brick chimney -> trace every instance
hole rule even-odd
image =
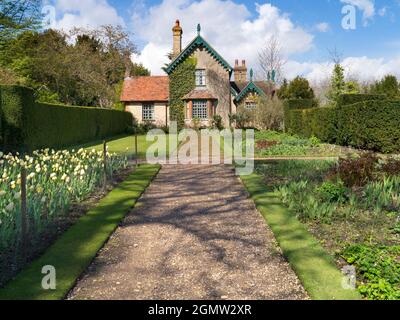
[[[178,20],[177,19],[175,25],[172,30],[173,32],[173,46],[172,59],[174,59],[177,57],[178,57],[182,50],[182,40],[183,30],[180,25],[180,21]]]
[[[242,59],[242,63],[241,67],[239,64],[239,60],[235,60],[234,74],[234,78],[235,82],[247,82],[247,70],[246,61]]]

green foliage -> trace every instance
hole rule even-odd
[[[400,84],[395,75],[386,75],[382,80],[375,83],[371,88],[371,93],[376,94],[380,94],[384,95],[389,99],[396,99],[400,98]]]
[[[340,106],[350,105],[353,104],[366,101],[371,101],[378,100],[376,101],[382,100],[386,100],[386,99],[385,95],[379,94],[341,94],[337,99],[337,105]]]
[[[334,67],[333,73],[331,81],[331,85],[330,89],[328,93],[328,98],[333,101],[337,101],[337,100],[341,94],[345,93],[346,86],[343,67],[338,63],[336,63]]]
[[[313,147],[317,147],[321,144],[321,140],[315,136],[313,135],[309,140],[311,144]]]
[[[328,107],[311,109],[295,110],[288,110],[286,107],[285,118],[285,128],[287,132],[298,134],[307,137],[316,136],[322,141],[335,144],[388,153],[395,152],[400,150],[400,128],[398,124],[400,120],[400,101],[391,101],[383,100],[381,95],[341,95],[338,99],[338,103],[337,107]],[[361,102],[350,104],[349,103],[361,100]]]
[[[130,76],[148,75],[149,71],[141,65],[133,64],[129,58],[136,50],[127,32],[117,26],[101,26],[94,30],[78,29],[67,33],[50,29],[39,32],[27,31],[20,34],[0,48],[0,66],[12,71],[16,76],[13,82],[7,81],[2,83],[11,84],[18,84],[22,83],[34,89],[41,102],[60,103],[71,105],[98,106],[104,108],[112,108],[116,105],[121,110],[122,106],[118,103],[122,80],[129,71]]]
[[[281,93],[288,99],[315,99],[315,97],[313,89],[311,88],[309,83],[307,79],[297,76],[299,77],[297,77],[291,81],[286,91],[286,93]]]
[[[329,178],[333,169],[338,165],[334,162],[314,161],[291,161],[281,161],[256,163],[256,172],[263,176],[262,181],[267,184],[268,188],[273,187],[290,211],[301,219],[319,239],[331,254],[339,254],[350,264],[355,266],[357,271],[357,289],[366,299],[400,299],[400,246],[398,246],[398,235],[400,231],[398,219],[400,204],[400,177],[395,175],[391,176],[380,175],[383,166],[376,165],[375,161],[365,160],[355,161],[353,167],[357,165],[364,167],[359,170],[370,171],[362,162],[372,162],[374,170],[374,180],[369,182],[365,185],[352,188],[347,188],[345,184],[336,178],[333,183]],[[339,262],[339,266],[344,266]]]
[[[288,94],[288,90],[289,84],[287,80],[288,79],[284,79],[282,84],[278,90],[277,91],[277,95],[279,99],[284,100],[290,99],[289,95]]]
[[[270,186],[265,184],[265,178],[270,175],[267,170],[267,175],[264,177],[256,174],[243,176],[241,177],[247,189],[255,203],[258,209],[264,217],[274,233],[284,254],[312,299],[320,299],[324,300],[331,299],[337,300],[356,299],[360,299],[359,293],[353,291],[343,289],[342,284],[343,275],[336,267],[330,255],[324,250],[319,242],[314,238],[291,212],[279,204],[279,200],[274,192],[271,192]]]
[[[251,120],[251,114],[247,110],[243,110],[235,114],[230,114],[229,117],[231,125],[232,125],[239,129],[243,129],[247,128],[248,125]]]
[[[347,247],[343,252],[342,256],[348,263],[356,266],[357,273],[361,278],[362,280],[358,288],[361,294],[371,300],[400,300],[400,265],[399,261],[400,255],[400,246],[372,246],[360,244]]]
[[[77,107],[70,107],[58,105],[53,105],[41,103],[35,103],[32,89],[15,86],[1,86],[1,117],[2,121],[1,132],[2,141],[1,150],[33,150],[42,148],[57,148],[85,142],[92,140],[100,139],[125,132],[126,128],[132,125],[132,115],[129,113],[111,110]]]
[[[219,130],[223,130],[224,128],[223,124],[223,120],[221,116],[219,115],[214,115],[212,121],[212,127]]]
[[[170,117],[171,121],[178,121],[178,126],[183,127],[185,118],[185,105],[182,99],[185,95],[191,92],[195,87],[195,70],[197,63],[196,59],[192,57],[186,59],[183,63],[179,64],[169,76],[170,82]]]
[[[332,176],[344,182],[347,187],[362,186],[373,179],[376,167],[378,163],[379,158],[375,154],[371,153],[365,153],[360,156],[356,158],[346,157],[348,158],[340,158],[337,166],[332,170],[331,175]]]
[[[335,183],[328,181],[326,181],[319,187],[316,190],[320,198],[324,201],[332,203],[332,202],[341,203],[345,202],[347,199],[348,190],[344,185],[343,181],[339,181]]]
[[[42,17],[41,13],[42,1],[40,0],[21,0],[17,1],[13,0],[0,0],[0,45],[3,45],[7,41],[13,38],[21,32],[25,30],[37,29],[40,25],[40,21]]]
[[[69,229],[39,258],[21,272],[0,291],[0,299],[44,300],[64,299],[78,279],[91,262],[124,217],[132,208],[161,168],[157,165],[140,165],[128,178],[113,190],[73,226]],[[57,270],[57,290],[44,290],[40,285],[43,276],[40,271],[44,265],[53,265]]]

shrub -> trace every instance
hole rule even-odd
[[[219,115],[214,115],[212,119],[212,126],[214,129],[223,130],[224,128],[223,124],[223,120],[221,116]]]
[[[2,142],[1,149],[9,151],[30,151],[42,148],[60,148],[93,140],[100,139],[119,134],[124,133],[129,126],[132,126],[133,121],[130,113],[112,110],[93,108],[75,107],[38,103],[34,102],[33,90],[24,87],[12,86],[0,86],[1,95],[2,123],[1,130]]]
[[[284,108],[281,100],[273,98],[265,98],[260,98],[255,111],[254,121],[257,128],[261,130],[271,130],[282,131],[284,122]]]
[[[384,163],[383,163],[381,167],[381,171],[385,173],[390,176],[400,175],[400,160],[391,157]]]
[[[332,202],[337,202],[342,203],[346,201],[348,197],[347,194],[348,194],[348,190],[344,185],[343,181],[339,181],[335,183],[328,181],[323,183],[320,187],[316,189],[317,192],[323,201]]]
[[[260,140],[256,142],[256,149],[259,150],[263,150],[268,149],[279,144],[279,142],[278,141]]]
[[[290,82],[288,87],[286,91],[286,95],[291,99],[314,99],[315,97],[313,89],[311,88],[309,83],[307,79],[298,76]]]
[[[363,186],[369,181],[373,179],[376,166],[377,166],[379,159],[375,154],[370,152],[371,153],[366,153],[355,159],[349,157],[347,158],[340,158],[337,166],[331,170],[331,176],[344,182],[346,187]]]

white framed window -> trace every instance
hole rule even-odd
[[[256,102],[252,101],[247,101],[245,104],[246,109],[251,110],[252,110],[256,109],[257,105]]]
[[[155,112],[154,105],[152,104],[144,104],[142,110],[142,117],[143,121],[154,121],[155,119]]]
[[[206,70],[202,69],[199,69],[195,71],[196,79],[196,86],[198,87],[202,87],[206,86]]]
[[[208,108],[207,101],[205,100],[195,100],[197,101],[193,101],[192,116],[193,119],[207,120],[208,118]]]

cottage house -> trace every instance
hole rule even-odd
[[[237,59],[233,68],[201,35],[201,28],[198,24],[197,36],[182,50],[182,42],[183,30],[178,19],[173,29],[173,48],[171,56],[171,63],[165,68],[166,76],[131,77],[125,78],[121,99],[125,106],[127,111],[131,112],[139,122],[152,122],[158,125],[168,125],[170,120],[169,100],[169,77],[180,64],[190,58],[195,58],[196,63],[195,72],[195,89],[181,97],[184,107],[185,122],[189,127],[193,122],[193,118],[205,125],[209,124],[214,115],[221,115],[224,125],[229,126],[229,114],[235,114],[238,106],[243,105],[250,110],[256,108],[257,96],[273,95],[275,90],[272,82],[253,81],[253,71],[250,70],[250,81],[248,77],[248,70],[245,59],[240,65]]]

